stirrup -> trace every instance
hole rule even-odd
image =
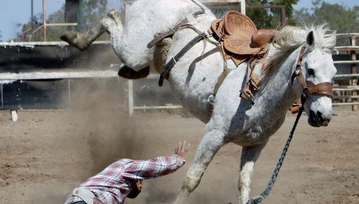
[[[298,98],[292,105],[289,110],[290,110],[292,114],[295,114],[299,112],[299,110],[302,106],[301,102]]]
[[[249,101],[253,106],[254,102],[254,96],[251,90],[258,90],[259,88],[256,82],[251,78],[249,78],[248,81],[245,86],[243,90],[240,91],[240,95],[239,96],[243,99]]]
[[[254,104],[254,97],[250,90],[241,90],[240,93],[239,97],[240,97],[245,100],[249,101],[253,106]]]

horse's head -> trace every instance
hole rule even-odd
[[[308,123],[313,127],[327,126],[332,118],[332,85],[333,79],[337,71],[333,62],[331,51],[335,44],[335,33],[328,38],[324,35],[327,30],[322,27],[321,28],[309,31],[306,38],[306,42],[302,47],[297,61],[296,68],[293,78],[297,78],[296,83],[294,83],[296,94],[301,97],[304,109],[308,116]]]

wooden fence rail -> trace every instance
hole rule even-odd
[[[337,34],[337,39],[342,39],[349,40],[351,46],[336,46],[333,52],[341,53],[345,55],[349,55],[350,59],[346,60],[342,60],[334,61],[335,65],[337,66],[338,72],[345,72],[343,73],[339,73],[335,76],[334,80],[334,84],[333,91],[335,95],[333,103],[334,106],[341,105],[351,105],[353,111],[357,111],[359,103],[358,100],[358,94],[359,88],[358,83],[359,73],[357,73],[357,64],[359,64],[359,60],[357,60],[357,51],[359,51],[359,47],[356,42],[359,36],[359,33],[343,33],[341,34]],[[344,70],[339,70],[339,68],[342,69]]]

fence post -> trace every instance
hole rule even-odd
[[[351,37],[351,46],[356,46],[356,37],[357,36],[353,35]],[[351,73],[354,74],[356,73],[356,63],[352,63],[351,66]],[[357,51],[353,50],[351,52],[351,60],[354,61],[356,60],[356,52]],[[356,79],[351,79],[351,86],[357,86],[357,79],[355,78]],[[358,109],[358,105],[352,105],[352,111],[357,111]],[[357,96],[358,92],[359,91],[352,91],[352,96]],[[355,98],[356,97],[352,98],[352,102],[356,103],[358,100],[359,99]]]
[[[4,102],[3,98],[4,100],[3,95],[3,83],[1,83],[0,86],[1,100],[1,108],[0,106],[1,110],[4,106]]]
[[[239,0],[239,1],[241,5],[241,13],[244,15],[246,15],[246,0]]]
[[[134,112],[134,100],[133,96],[134,98],[133,89],[133,82],[132,80],[128,80],[128,104],[129,116],[132,116]]]
[[[70,109],[72,105],[71,96],[71,79],[69,79],[67,80],[68,84],[67,83],[68,87],[68,105]]]

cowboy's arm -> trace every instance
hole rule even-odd
[[[170,156],[163,156],[148,160],[133,160],[133,162],[129,163],[128,167],[126,168],[126,172],[122,176],[127,177],[133,179],[140,179],[140,180],[159,177],[160,176],[166,175],[175,171],[185,164],[185,160],[178,155],[174,154]]]
[[[134,179],[141,179],[155,178],[161,176],[166,175],[175,171],[184,165],[185,161],[184,157],[185,158],[189,148],[189,144],[187,147],[185,142],[183,142],[178,145],[175,149],[175,154],[169,156],[165,156],[157,157],[153,159],[140,161],[134,160],[127,165],[126,171],[123,176]]]

